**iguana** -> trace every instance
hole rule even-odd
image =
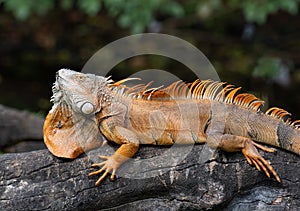
[[[282,148],[300,155],[300,120],[292,121],[288,112],[279,108],[271,108],[265,113],[259,110],[263,102],[252,94],[236,94],[241,89],[225,83],[207,80],[203,81],[197,80],[192,83],[186,84],[180,81],[176,82],[165,88],[149,88],[150,83],[145,85],[140,84],[132,87],[125,86],[124,82],[135,79],[130,78],[115,82],[108,77],[104,77],[91,74],[86,74],[66,69],[60,69],[57,73],[53,89],[52,100],[54,104],[45,121],[44,128],[44,140],[49,150],[55,155],[59,157],[75,158],[85,151],[101,145],[97,140],[99,135],[103,135],[106,139],[121,145],[112,156],[99,156],[105,161],[91,165],[102,168],[89,174],[94,175],[103,173],[96,183],[97,186],[110,172],[112,181],[119,167],[126,161],[134,156],[138,149],[140,144],[169,145],[176,143],[185,144],[204,143],[213,148],[231,152],[241,151],[249,163],[254,165],[258,170],[263,170],[269,178],[271,173],[279,183],[280,178],[270,164],[259,153],[257,148],[269,152],[274,152],[273,148],[262,146],[258,142]],[[90,140],[83,140],[78,134],[82,134]]]

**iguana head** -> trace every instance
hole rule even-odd
[[[68,69],[62,69],[57,72],[56,76],[56,80],[53,86],[53,95],[51,99],[55,105],[64,102],[71,108],[74,112],[79,113],[86,115],[94,114],[100,111],[103,103],[108,99],[107,95],[108,89],[108,84],[112,81],[107,78],[101,76],[97,76],[93,74],[86,74],[78,72],[73,71]]]
[[[111,100],[110,96],[108,94],[110,90],[107,86],[112,82],[107,78],[90,74],[85,74],[66,69],[60,69],[56,75],[56,80],[53,86],[53,95],[51,100],[54,104],[47,116],[44,125],[44,141],[50,152],[59,157],[70,158],[74,158],[88,150],[101,146],[103,139],[99,131],[97,121],[95,114],[100,111],[103,106]]]

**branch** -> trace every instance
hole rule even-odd
[[[110,208],[144,210],[162,209],[171,210],[206,209],[240,209],[244,210],[261,209],[294,209],[300,204],[300,186],[299,182],[300,168],[299,156],[279,150],[276,154],[262,153],[264,157],[272,161],[272,165],[281,177],[282,184],[277,183],[274,178],[268,179],[263,173],[259,172],[253,167],[247,164],[241,153],[226,154],[222,153],[217,154],[216,158],[212,158],[212,153],[206,145],[195,145],[190,153],[181,161],[176,158],[181,156],[176,149],[173,156],[167,158],[170,166],[163,166],[153,158],[157,157],[164,158],[169,148],[153,146],[142,146],[134,161],[147,159],[147,167],[138,162],[130,163],[121,170],[121,175],[113,182],[106,178],[99,187],[93,186],[98,176],[88,177],[89,172],[96,170],[90,167],[92,163],[99,161],[97,154],[107,155],[111,153],[111,147],[109,146],[94,150],[74,160],[67,160],[54,157],[46,150],[15,154],[7,154],[0,156],[0,207],[5,210],[41,210],[45,209],[58,210],[101,209]],[[151,171],[160,173],[152,177],[142,177]]]
[[[0,150],[5,146],[11,145],[16,143],[22,140],[43,140],[43,128],[44,118],[39,117],[35,116],[30,113],[26,111],[22,111],[12,108],[7,107],[0,104],[0,126],[1,130],[0,137]]]

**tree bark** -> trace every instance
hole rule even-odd
[[[295,210],[300,207],[300,157],[296,155],[280,150],[275,154],[261,152],[265,158],[272,161],[272,165],[282,179],[282,183],[276,182],[274,178],[268,179],[263,173],[259,172],[252,166],[248,165],[241,153],[233,153],[213,152],[205,145],[195,145],[189,153],[182,155],[176,149],[171,157],[165,156],[170,149],[165,147],[149,146],[142,146],[134,160],[121,169],[115,181],[110,181],[108,176],[98,187],[94,185],[99,176],[88,177],[87,174],[97,169],[91,167],[92,163],[100,161],[97,157],[98,154],[106,155],[111,153],[112,146],[108,146],[93,150],[74,160],[66,160],[55,157],[46,150],[42,150],[24,153],[12,154],[5,154],[0,157],[0,204],[1,210],[97,210],[105,209],[114,210],[200,210],[211,209],[234,210]],[[168,166],[163,166],[153,158],[168,159]],[[147,166],[138,162],[148,159]],[[153,170],[152,178],[146,175]],[[177,159],[180,155],[182,159]]]

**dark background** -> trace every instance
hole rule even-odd
[[[212,63],[223,81],[243,87],[243,91],[252,93],[266,101],[266,106],[277,106],[292,112],[295,118],[300,118],[300,28],[299,1],[295,0],[279,1],[237,1],[233,0],[227,1],[216,0],[208,1],[197,1],[193,0],[181,1],[162,0],[140,1],[79,0],[75,1],[69,0],[58,1],[50,0],[34,0],[28,1],[18,0],[0,1],[0,104],[2,104],[45,116],[52,105],[49,101],[56,71],[62,68],[68,68],[79,71],[91,56],[103,46],[122,37],[137,33],[150,32],[163,33],[176,36],[189,42],[201,50]],[[176,69],[180,77],[187,81],[191,81],[196,78],[184,74],[185,67],[181,64],[170,59],[158,56],[139,56],[127,60],[116,66],[112,72],[113,78],[117,80],[125,77],[139,70],[153,68],[167,70],[172,70]]]

